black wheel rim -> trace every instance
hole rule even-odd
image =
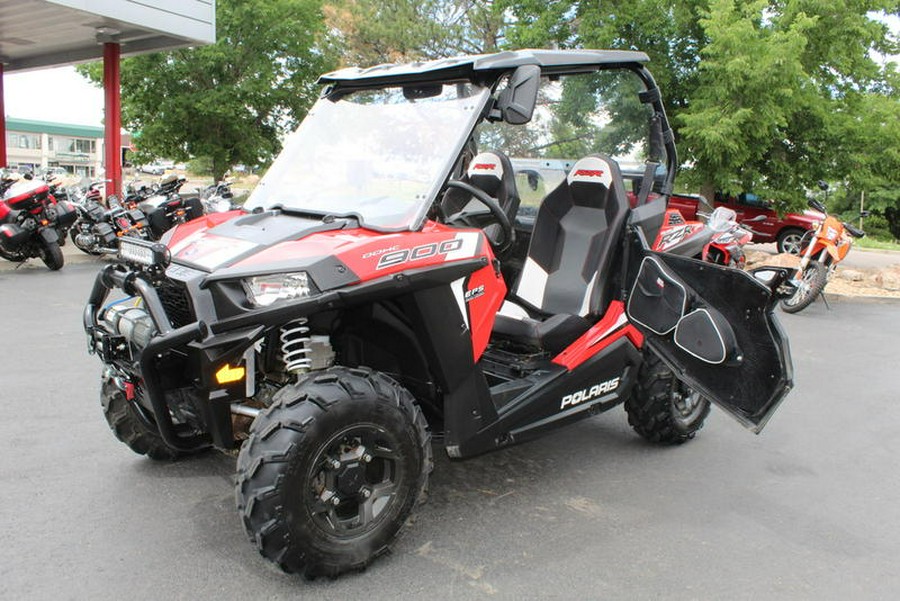
[[[701,415],[707,402],[705,398],[698,392],[680,382],[673,389],[671,398],[672,414],[675,420],[684,426],[688,426]]]
[[[304,493],[310,513],[316,526],[329,535],[339,537],[355,537],[377,528],[386,518],[397,503],[405,472],[399,451],[399,441],[385,429],[374,424],[357,424],[344,429],[333,436],[316,451],[306,482],[307,489]]]

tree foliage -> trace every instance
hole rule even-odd
[[[688,180],[708,193],[715,188],[754,190],[798,206],[811,184],[819,179],[850,183],[865,178],[870,186],[900,169],[897,154],[883,149],[898,148],[897,132],[891,124],[898,122],[896,75],[892,63],[881,64],[873,53],[894,54],[899,48],[883,23],[873,17],[875,12],[898,14],[897,0],[607,0],[596,2],[523,0],[509,3],[513,23],[506,39],[535,46],[593,47],[643,50],[648,54],[672,120]],[[545,28],[543,18],[562,19],[553,30]]]
[[[140,56],[123,60],[121,68],[123,125],[137,135],[138,159],[156,156],[185,161],[193,157],[209,157],[214,177],[219,178],[233,165],[241,163],[252,165],[264,163],[280,150],[280,139],[285,131],[297,125],[317,96],[316,76],[332,65],[324,40],[325,28],[320,2],[316,0],[218,0],[216,4],[217,43],[211,45]],[[82,66],[82,73],[98,83],[102,82],[102,71],[99,65]]]
[[[327,23],[335,34],[342,51],[342,60],[347,65],[369,66],[379,63],[442,58],[459,54],[475,54],[497,51],[506,19],[503,2],[485,0],[329,0],[324,7]]]

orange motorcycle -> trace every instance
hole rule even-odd
[[[853,243],[853,238],[860,238],[866,235],[863,231],[841,221],[835,215],[829,215],[825,206],[815,199],[810,199],[808,203],[810,207],[824,214],[824,218],[818,222],[816,227],[805,235],[800,245],[802,250],[800,264],[791,283],[795,289],[794,294],[781,301],[782,309],[788,313],[796,313],[809,306],[824,289],[838,264],[846,257]]]

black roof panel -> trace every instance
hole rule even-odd
[[[590,69],[645,63],[650,60],[644,52],[615,50],[520,50],[489,54],[461,56],[430,61],[401,64],[384,64],[366,68],[347,68],[322,75],[318,82],[352,86],[362,86],[421,80],[429,81],[470,75],[476,72],[497,71],[506,71],[522,65],[536,65],[546,72],[562,73]]]

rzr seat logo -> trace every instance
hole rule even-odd
[[[573,177],[577,177],[581,176],[586,177],[602,177],[604,173],[602,170],[579,169],[575,172]]]
[[[383,254],[380,258],[376,266],[376,270],[398,265],[408,262],[416,261],[439,255],[446,255],[461,248],[463,244],[463,240],[459,238],[455,238],[438,243],[432,243],[408,249],[403,249]]]
[[[477,163],[472,168],[473,171],[480,170],[486,170],[490,171],[496,169],[496,164],[486,163]]]
[[[560,410],[594,399],[617,389],[619,385],[621,377],[617,377],[565,396],[561,400]]]

